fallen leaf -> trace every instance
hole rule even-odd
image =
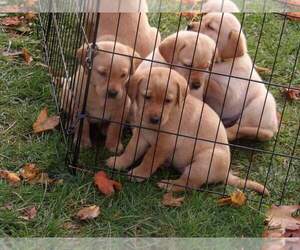
[[[59,125],[60,118],[61,117],[57,116],[48,117],[48,112],[47,108],[44,108],[40,113],[36,121],[33,125],[33,129],[34,133],[38,134],[44,132],[51,130],[52,130]]]
[[[31,22],[38,19],[37,14],[32,12],[28,12],[30,13],[26,13],[24,16],[25,20],[28,20],[26,21]]]
[[[110,196],[114,194],[117,189],[118,191],[122,189],[122,185],[119,182],[112,180],[109,179],[105,172],[101,171],[97,173],[96,173],[94,177],[94,183],[98,188],[100,192],[107,196]]]
[[[12,185],[18,185],[21,181],[20,177],[16,173],[5,170],[0,170],[0,177],[1,179],[5,179],[7,181]]]
[[[255,68],[258,73],[267,74],[271,74],[272,70],[271,72],[271,69],[265,67],[261,67],[257,65],[255,65]]]
[[[37,177],[29,181],[28,182],[33,185],[39,184],[44,185],[53,184],[55,180],[51,179],[47,173],[40,173]]]
[[[22,216],[18,217],[22,219],[23,219],[27,221],[31,221],[32,220],[36,217],[37,213],[37,211],[36,207],[32,206],[33,207],[29,207],[22,210]]]
[[[4,26],[19,26],[21,23],[22,22],[19,16],[10,16],[8,17],[7,17],[0,19],[0,24]]]
[[[162,204],[165,206],[174,207],[178,207],[182,206],[183,200],[184,202],[185,197],[180,197],[178,198],[174,197],[172,192],[170,192],[165,194],[164,195],[162,200]]]
[[[29,49],[23,48],[22,51],[22,56],[27,65],[30,65],[33,60],[33,59],[29,51],[27,50]]]
[[[268,229],[282,229],[285,231],[286,229],[291,230],[299,230],[300,228],[300,216],[296,217],[292,217],[292,213],[293,213],[299,209],[300,209],[300,205],[288,206],[275,206],[273,205],[267,212],[267,217],[266,221],[268,222],[268,226],[267,224]]]
[[[300,88],[298,89],[291,89],[285,88],[283,91],[283,92],[289,100],[294,101],[299,101],[300,99]]]
[[[232,205],[236,207],[238,207],[242,206],[246,204],[247,199],[244,193],[239,190],[238,190],[234,192],[229,196],[231,197],[227,197],[219,199],[218,202],[219,205]]]
[[[100,214],[100,208],[98,206],[94,205],[93,206],[87,207],[86,207],[82,209],[76,214],[76,218],[83,221],[84,220],[89,220],[97,218]]]
[[[30,181],[34,179],[40,174],[40,170],[38,168],[36,164],[28,163],[30,164],[25,164],[20,171],[20,173],[21,177],[27,181]]]

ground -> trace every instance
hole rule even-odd
[[[116,174],[112,177],[123,182],[123,190],[111,198],[106,198],[100,195],[93,185],[92,176],[88,174],[71,175],[65,167],[65,150],[60,131],[55,131],[37,136],[32,133],[32,125],[41,109],[47,105],[52,115],[56,112],[54,103],[50,93],[49,77],[43,64],[41,47],[35,32],[24,35],[17,35],[3,32],[0,27],[0,48],[7,48],[10,40],[13,48],[27,48],[33,53],[34,61],[29,67],[20,59],[11,59],[0,55],[0,168],[16,171],[25,163],[33,162],[52,175],[64,179],[64,184],[45,187],[23,184],[19,187],[13,187],[0,180],[0,236],[27,237],[42,237],[87,236],[91,237],[120,236],[204,237],[259,237],[263,230],[264,211],[269,204],[276,204],[280,202],[283,186],[286,185],[283,203],[288,204],[300,203],[299,160],[293,160],[290,165],[289,158],[268,154],[233,148],[233,168],[242,176],[246,175],[250,163],[251,167],[249,178],[264,182],[269,171],[267,186],[271,191],[271,198],[265,199],[260,211],[258,210],[261,197],[251,192],[247,193],[253,201],[240,208],[218,206],[216,202],[219,196],[205,192],[193,192],[185,194],[186,200],[181,208],[165,208],[160,201],[163,194],[154,184],[164,176],[168,175],[170,171],[164,170],[157,174],[148,182],[141,184],[130,183],[126,178]],[[273,73],[264,75],[264,80],[281,85],[296,84],[300,82],[300,70],[299,63],[295,65],[300,35],[300,23],[288,21],[279,15],[246,14],[244,22],[251,56],[254,57],[263,19],[265,23],[256,61],[257,65],[275,69]],[[291,155],[295,147],[294,155],[300,157],[299,141],[297,137],[299,126],[299,102],[286,102],[281,92],[282,88],[272,87],[270,89],[277,99],[279,112],[283,113],[283,121],[278,138],[266,143],[257,143],[240,140],[239,145],[249,146],[278,153]],[[101,207],[101,216],[95,220],[87,223],[80,223],[80,227],[71,229],[65,226],[67,222],[78,223],[72,217],[81,207],[89,204],[95,204]],[[81,154],[80,163],[94,170],[105,167],[102,162],[109,154],[101,149],[96,157],[94,152],[86,151]],[[164,14],[161,19],[161,30],[164,36],[176,31],[179,18],[174,14]],[[38,216],[33,220],[28,222],[19,218],[21,208],[34,205],[38,208]],[[224,187],[220,184],[208,189],[219,192],[223,192]],[[157,24],[157,14],[152,14],[150,20],[153,25]],[[276,55],[284,22],[284,30],[277,57]],[[11,202],[14,209],[9,210],[2,207]],[[233,188],[228,187],[226,192],[232,192]],[[287,184],[285,180],[289,169],[289,174]]]

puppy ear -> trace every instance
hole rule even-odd
[[[187,81],[182,76],[177,73],[176,75],[175,73],[174,79],[177,85],[177,105],[179,106],[183,105],[184,100],[187,94],[188,96],[189,92],[189,89]]]
[[[166,62],[171,63],[176,54],[177,54],[186,46],[185,42],[179,39],[176,38],[178,38],[177,34],[176,34],[166,38],[164,41],[163,40],[159,46],[159,51],[161,55],[166,61]],[[176,48],[175,50],[175,46],[176,44]]]
[[[86,66],[86,62],[88,50],[90,45],[89,44],[85,44],[79,48],[76,53],[76,57],[78,61],[79,61],[82,66]]]
[[[141,83],[144,78],[145,74],[143,71],[139,71],[134,74],[133,75],[127,83],[127,93],[130,98],[132,102],[137,99],[139,87]]]
[[[230,59],[236,57],[240,57],[247,53],[247,49],[246,40],[245,36],[241,30],[241,32],[234,30],[232,30],[229,35],[227,43],[223,50],[221,54],[222,59]]]
[[[130,56],[134,55],[133,56],[131,60],[131,65],[130,74],[133,75],[137,69],[140,64],[142,63],[142,59],[140,59],[141,57],[139,53],[135,51],[133,51],[133,49],[129,47],[128,46],[128,51]]]

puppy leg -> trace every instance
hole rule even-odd
[[[120,153],[122,152],[124,148],[121,142],[121,135],[122,125],[120,124],[115,123],[111,122],[108,127],[106,140],[105,145],[105,146],[110,152],[119,154]]]
[[[81,141],[80,146],[82,148],[88,148],[92,147],[92,145],[90,137],[90,124],[88,120],[86,119],[83,120],[83,125]],[[79,132],[79,125],[78,128],[76,130],[74,138],[74,144],[76,144],[78,140]]]
[[[228,153],[224,150],[215,149],[212,161],[211,159],[213,151],[211,148],[200,153],[194,160],[191,165],[187,166],[184,171],[180,178],[176,180],[163,180],[158,183],[158,187],[165,190],[175,192],[180,192],[184,191],[188,189],[195,189],[200,187],[207,182],[208,183],[214,183],[221,182],[225,179],[229,163],[229,157]]]
[[[271,130],[266,129],[262,128],[252,127],[240,127],[240,129],[238,124],[236,124],[231,127],[226,129],[228,138],[229,141],[233,141],[240,138],[254,139],[258,139],[260,141],[267,141],[272,139],[274,135],[274,132]]]
[[[133,130],[133,135],[125,149],[124,153],[122,155],[117,157],[115,156],[110,157],[106,162],[106,165],[111,168],[120,170],[128,168],[130,166],[144,154],[148,147],[149,146],[147,142],[140,133],[140,137],[138,128]]]
[[[164,140],[165,136],[161,136],[158,140],[157,145],[151,145],[150,149],[147,152],[141,164],[137,167],[132,170],[128,173],[130,176],[130,180],[133,181],[141,182],[148,178],[154,173],[155,173],[160,166],[166,161],[170,152],[170,141],[168,140]]]

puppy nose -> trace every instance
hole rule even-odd
[[[193,30],[193,24],[191,23],[187,25],[187,29],[188,31]]]
[[[191,88],[192,90],[196,90],[200,88],[201,86],[201,82],[195,82],[197,81],[191,83]]]
[[[153,124],[159,124],[161,119],[159,116],[153,116],[151,117],[150,118],[150,122]]]
[[[108,90],[108,97],[111,98],[115,98],[118,94],[119,92],[115,90]]]

